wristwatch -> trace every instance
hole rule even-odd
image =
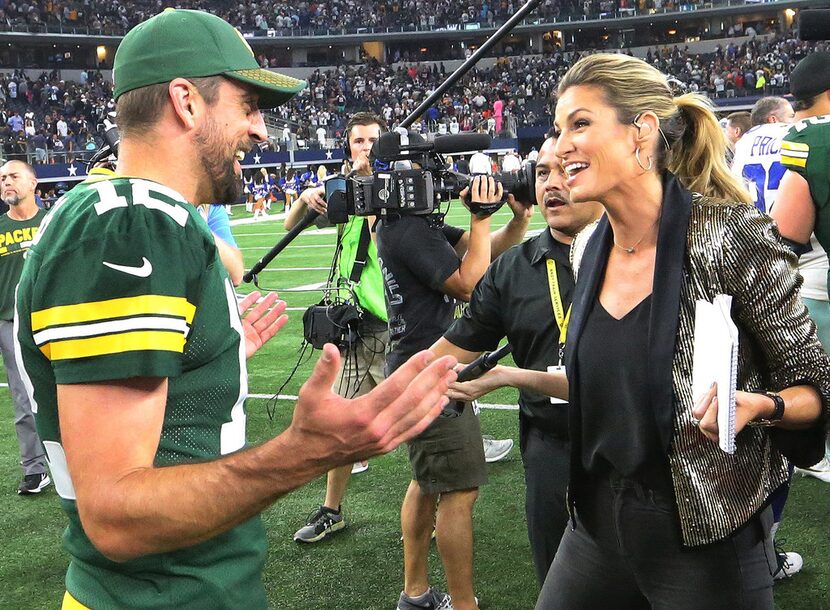
[[[774,410],[772,414],[769,418],[764,418],[750,421],[749,425],[761,427],[767,427],[774,426],[780,422],[783,418],[785,410],[785,403],[783,398],[779,394],[772,392],[762,391],[757,393],[767,396],[774,401]]]

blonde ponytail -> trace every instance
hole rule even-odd
[[[687,189],[714,199],[747,203],[752,203],[752,199],[746,189],[729,171],[725,158],[727,144],[725,136],[713,113],[710,100],[698,94],[687,94],[675,98],[674,102],[686,125],[682,135],[671,147],[667,160],[667,169],[677,176]]]

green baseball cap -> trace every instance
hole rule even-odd
[[[254,86],[260,95],[259,104],[260,108],[272,108],[284,103],[307,85],[305,81],[260,68],[251,47],[238,30],[219,17],[202,11],[169,8],[129,30],[117,49],[114,61],[113,74],[115,99],[126,92],[150,85],[168,82],[176,78],[195,78],[222,75]]]

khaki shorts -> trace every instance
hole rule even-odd
[[[341,367],[337,378],[332,388],[335,393],[346,398],[352,398],[366,394],[384,380],[385,354],[388,342],[388,330],[385,322],[370,320],[364,320],[360,326],[361,338],[354,351],[341,350]]]
[[[435,494],[477,488],[487,483],[487,473],[479,418],[468,403],[459,417],[438,417],[424,432],[409,443],[409,455],[413,476],[424,493]]]

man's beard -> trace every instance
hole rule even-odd
[[[210,182],[212,194],[209,201],[199,201],[193,203],[200,204],[214,203],[219,204],[232,204],[238,202],[242,194],[242,183],[240,178],[235,175],[233,164],[237,147],[230,151],[227,150],[228,146],[222,139],[216,124],[213,119],[209,120],[195,137],[195,141],[199,146],[199,160]]]
[[[1,198],[3,202],[10,207],[15,207],[22,201],[19,195],[16,194]]]

